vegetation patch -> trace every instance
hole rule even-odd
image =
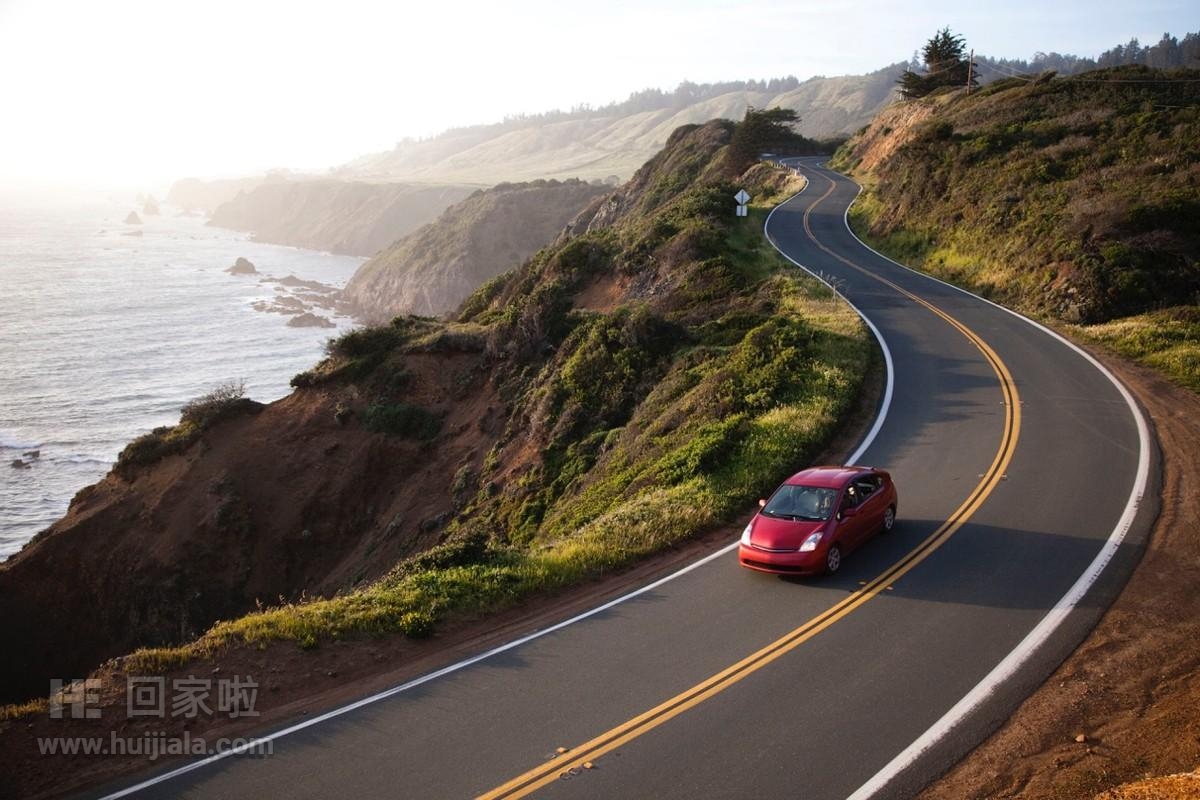
[[[1200,309],[1196,306],[1183,306],[1147,313],[1093,326],[1077,326],[1072,329],[1085,338],[1101,343],[1128,357],[1139,360],[1156,369],[1180,384],[1200,393]]]
[[[441,417],[425,409],[405,403],[389,403],[379,402],[368,407],[362,417],[363,425],[369,430],[403,438],[427,441],[435,437],[441,428]]]
[[[245,388],[243,380],[224,384],[204,395],[188,402],[182,407],[180,423],[174,426],[161,426],[131,441],[119,454],[115,468],[119,474],[129,478],[137,468],[147,466],[173,454],[181,453],[200,437],[203,432],[219,421],[243,414],[256,413],[262,409],[263,405],[244,397]]]
[[[917,127],[909,126],[899,147],[875,134],[874,127],[901,127],[914,106],[897,105],[839,151],[832,163],[849,170],[869,156],[875,171],[859,175],[866,189],[849,216],[856,234],[891,257],[1033,315],[1094,329],[1113,345],[1189,385],[1190,344],[1147,332],[1145,327],[1161,322],[1178,332],[1178,310],[1200,304],[1200,236],[1195,221],[1200,210],[1200,70],[1158,70],[1133,66],[1093,71],[1079,77],[1009,80],[965,96],[962,92],[916,101],[929,117]],[[871,147],[895,147],[887,158],[878,159]]]

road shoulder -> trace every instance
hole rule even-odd
[[[1126,384],[1151,418],[1160,444],[1162,463],[1162,508],[1142,559],[1125,588],[1084,641],[1033,695],[1026,699],[1005,724],[920,795],[920,800],[964,800],[968,798],[1070,799],[1091,797],[1115,786],[1146,777],[1188,772],[1200,766],[1200,623],[1200,529],[1200,447],[1200,396],[1173,384],[1151,370],[1093,347],[1087,348]]]

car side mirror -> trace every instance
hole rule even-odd
[[[758,500],[758,504],[760,508],[764,508],[766,504],[767,500],[759,498],[761,499]]]

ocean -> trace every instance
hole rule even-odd
[[[248,241],[247,235],[205,226],[205,221],[164,205],[159,216],[145,216],[141,204],[112,199],[87,205],[23,207],[0,204],[0,560],[18,551],[30,538],[63,515],[76,491],[102,478],[127,442],[157,426],[177,423],[181,405],[227,382],[245,381],[246,396],[265,402],[287,395],[291,377],[321,359],[325,341],[355,325],[351,319],[313,308],[337,328],[288,327],[289,316],[255,310],[254,303],[314,295],[310,288],[272,282],[289,275],[341,289],[364,259]],[[240,256],[253,262],[260,275],[232,275],[225,272]],[[144,224],[125,224],[126,214],[136,209]]]

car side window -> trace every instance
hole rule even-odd
[[[856,502],[860,504],[875,491],[877,487],[873,478],[864,478],[856,481],[853,485],[857,499]]]
[[[842,509],[853,508],[860,504],[861,500],[860,494],[855,484],[851,483],[847,488],[842,503]]]

